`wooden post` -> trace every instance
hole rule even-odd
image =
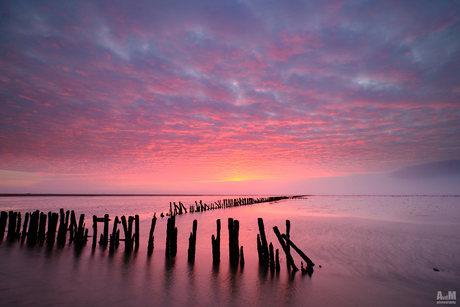
[[[18,212],[17,215],[17,222],[15,235],[14,237],[19,240],[20,236],[21,222],[22,218],[21,220],[21,212]]]
[[[217,237],[214,237],[214,235],[212,235],[212,245],[213,263],[215,265],[220,263],[220,237],[221,227],[221,223],[220,219],[217,219],[216,223],[217,225]]]
[[[85,214],[80,214],[80,216],[78,226],[75,237],[75,245],[79,247],[83,246],[84,243],[86,243],[86,236],[84,220]]]
[[[42,243],[45,241],[46,227],[47,216],[45,213],[41,212],[40,213],[40,220],[39,225],[38,240],[41,244]]]
[[[27,236],[27,243],[30,244],[35,244],[37,241],[38,230],[39,224],[39,219],[40,215],[38,210],[37,210],[31,214],[30,222],[29,226],[29,230]]]
[[[288,270],[291,266],[294,272],[295,272],[299,270],[295,265],[291,255],[289,252],[288,248],[287,250],[287,245],[281,235],[277,226],[274,226],[273,229],[284,251],[286,255]]]
[[[93,249],[96,248],[97,238],[97,216],[95,215],[93,215],[93,232],[92,247]]]
[[[238,240],[239,232],[239,222],[238,220],[234,220],[231,218],[228,219],[229,239],[229,253],[230,263],[233,265],[238,265],[239,259],[239,238]]]
[[[56,236],[57,225],[59,217],[58,213],[53,213],[49,212],[48,215],[49,220],[48,221],[48,227],[47,238],[46,238],[48,246],[49,245],[54,245]]]
[[[140,232],[140,226],[139,215],[135,215],[134,222],[135,220],[135,232],[134,236],[135,250],[136,252],[139,248],[139,244]],[[107,216],[108,218],[108,215]]]
[[[25,238],[27,234],[27,229],[29,221],[29,215],[31,215],[27,212],[25,215],[25,219],[24,221],[22,233],[21,240],[22,244],[25,240]],[[1,242],[1,238],[0,240]]]
[[[312,267],[315,265],[311,260],[311,259],[304,254],[290,239],[289,240],[285,234],[282,235],[282,236],[286,241],[288,245],[292,246],[295,251],[306,261],[307,269],[308,267]]]
[[[270,270],[273,271],[274,271],[275,267],[274,250],[273,245],[271,242],[269,245],[269,262]]]
[[[151,226],[149,234],[148,249],[148,254],[151,255],[153,251],[154,247],[154,232],[157,218],[155,213],[152,219]]]
[[[8,229],[7,238],[11,241],[13,241],[15,238],[16,232],[17,214],[16,212],[10,211],[8,213],[9,217],[8,218]]]
[[[8,213],[4,211],[2,211],[0,215],[0,243],[3,240],[6,226],[7,224]]]
[[[68,222],[68,214],[69,213],[65,214],[64,209],[61,208],[60,211],[60,222],[57,239],[58,245],[61,246],[65,245],[66,237]]]
[[[243,250],[243,246],[241,246],[240,251],[240,265],[241,269],[244,267],[245,263]]]
[[[112,233],[110,237],[110,245],[109,250],[113,252],[116,246],[117,247],[118,247],[117,243],[117,227],[120,222],[118,216],[116,216],[113,227],[113,229]]]
[[[71,244],[75,239],[77,224],[76,220],[76,216],[74,210],[72,210],[71,213],[70,221],[69,232],[70,236],[69,240],[69,244]]]
[[[275,264],[275,268],[278,273],[280,270],[279,254],[279,249],[276,249]]]
[[[196,245],[196,241],[197,225],[197,221],[196,218],[193,222],[193,226],[192,231],[190,234],[189,240],[188,257],[188,262],[190,263],[194,263],[195,259]]]
[[[104,234],[103,241],[101,242],[103,246],[107,247],[109,240],[109,216],[110,215],[106,214],[104,216]]]
[[[175,216],[172,216],[168,218],[167,225],[167,231],[166,236],[167,234],[166,243],[166,249],[165,251],[166,257],[170,258],[171,257],[175,257],[177,252],[177,236],[178,230],[177,232],[177,227],[175,227]]]
[[[268,246],[265,233],[263,220],[262,218],[258,218],[258,224],[260,233],[261,245],[263,257],[263,264],[268,267],[269,263],[269,253]]]

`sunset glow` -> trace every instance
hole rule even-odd
[[[0,6],[2,14],[0,29],[0,193],[48,192],[231,193],[320,193],[332,185],[326,182],[323,189],[309,190],[312,178],[352,178],[381,175],[381,185],[391,181],[386,174],[408,167],[440,161],[454,161],[453,181],[459,184],[460,136],[460,4],[456,1],[387,1],[383,2],[303,1],[276,2],[252,1],[76,1],[4,1]],[[457,193],[458,187],[440,193]]]

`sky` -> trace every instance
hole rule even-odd
[[[36,1],[0,1],[0,193],[141,193],[382,194],[460,194],[460,1],[260,1],[256,0],[224,1],[147,1]]]

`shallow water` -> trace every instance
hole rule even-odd
[[[125,255],[123,242],[114,254],[99,246],[93,251],[90,240],[82,250],[68,245],[62,248],[7,242],[5,238],[0,245],[0,296],[4,306],[41,305],[130,305],[181,306],[241,306],[245,305],[290,306],[359,306],[363,305],[390,306],[436,305],[437,291],[457,291],[460,283],[460,197],[311,196],[306,199],[296,199],[182,215],[175,218],[178,229],[178,255],[169,261],[165,259],[166,218],[158,220],[155,232],[155,248],[151,257],[147,256],[147,236],[152,215],[169,209],[169,201],[182,201],[187,207],[197,199],[209,203],[226,196],[180,197],[165,196],[160,197],[0,197],[0,210],[12,210],[24,212],[36,210],[58,212],[59,208],[75,210],[77,214],[86,213],[86,224],[92,234],[90,216],[139,214],[141,221],[140,251]],[[284,232],[286,219],[291,220],[291,240],[316,263],[312,276],[288,273],[283,252],[271,227],[277,226]],[[256,242],[258,230],[257,217],[264,218],[267,240],[280,249],[281,271],[276,275],[258,266]],[[240,221],[240,245],[244,246],[245,268],[231,268],[228,261],[228,216]],[[212,266],[211,235],[216,233],[216,219],[222,220],[221,247],[221,264],[217,267]],[[198,221],[196,262],[193,266],[187,263],[188,238],[194,218]],[[295,264],[300,267],[301,258],[294,254]]]

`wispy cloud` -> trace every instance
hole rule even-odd
[[[80,1],[72,3],[53,1],[28,2],[19,0],[2,2],[0,30],[0,169],[12,171],[69,174],[152,174],[173,179],[218,180],[233,177],[303,177],[383,172],[421,163],[459,159],[460,111],[460,59],[460,8],[457,2],[407,1],[364,2],[324,1],[192,1],[138,1],[131,3],[120,1]]]

